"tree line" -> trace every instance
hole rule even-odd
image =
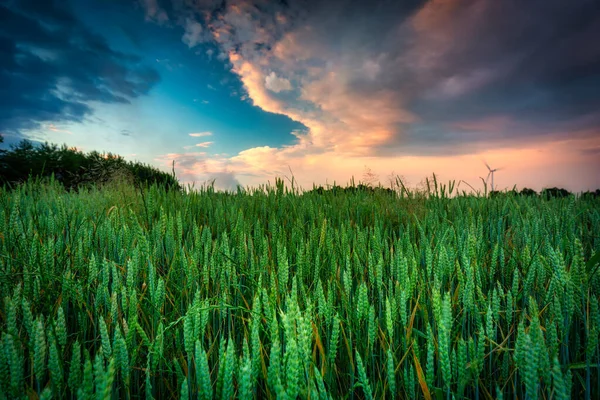
[[[31,178],[38,179],[47,179],[51,177],[69,191],[77,190],[94,185],[100,185],[119,180],[138,186],[157,184],[171,190],[182,191],[182,187],[174,175],[161,171],[154,167],[142,163],[127,161],[120,156],[110,153],[100,153],[96,151],[85,153],[65,144],[61,146],[47,143],[36,145],[31,141],[24,139],[16,145],[11,145],[9,150],[0,149],[0,186],[11,189]],[[4,139],[0,134],[0,144]]]

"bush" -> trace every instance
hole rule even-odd
[[[547,199],[552,198],[564,198],[572,195],[572,193],[567,190],[563,188],[560,188],[554,187],[552,188],[546,188],[542,190],[541,194],[543,197]]]
[[[520,195],[523,196],[531,197],[533,196],[537,196],[537,192],[534,190],[530,188],[524,188],[520,191]]]
[[[595,198],[595,199],[600,197],[600,189],[596,189],[595,191],[589,191],[583,192],[581,193],[581,197],[588,198]]]

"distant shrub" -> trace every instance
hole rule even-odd
[[[522,196],[526,196],[530,197],[533,196],[537,196],[537,192],[534,190],[530,188],[524,188],[520,191],[520,195]]]
[[[596,189],[595,191],[589,191],[583,192],[581,193],[581,197],[588,198],[600,198],[600,189]]]
[[[379,195],[387,195],[391,196],[396,195],[395,191],[389,188],[379,187],[372,187],[364,184],[360,184],[356,186],[340,187],[342,186],[334,185],[330,188],[326,189],[321,186],[316,186],[311,190],[307,191],[306,194],[311,194],[326,195],[324,194],[339,195],[365,193]]]
[[[551,187],[553,188],[546,188],[542,190],[541,195],[545,198],[549,199],[550,198],[564,198],[572,195],[572,193],[567,190],[563,188]]]

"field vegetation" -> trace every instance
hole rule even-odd
[[[43,183],[30,180],[0,192],[0,398],[135,399],[292,398],[397,399],[536,399],[599,398],[600,201],[594,196],[529,196],[507,193],[493,197],[456,193],[453,185],[440,186],[434,181],[426,193],[353,190],[299,192],[279,180],[272,186],[221,194],[208,185],[195,191],[168,190],[165,186],[109,182],[69,191],[52,177]]]

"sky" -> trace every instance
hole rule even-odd
[[[573,191],[600,189],[600,2],[593,0],[371,0],[269,0],[0,0],[0,131],[7,146],[23,139],[61,144],[87,151],[111,152],[170,172],[174,160],[176,174],[182,183],[199,186],[213,180],[217,189],[233,190],[238,185],[256,187],[279,178],[292,178],[302,187],[366,180],[368,170],[386,187],[390,176],[400,176],[413,188],[433,173],[443,182],[455,180],[482,190],[488,167],[499,168],[494,177],[495,189],[563,187]]]

